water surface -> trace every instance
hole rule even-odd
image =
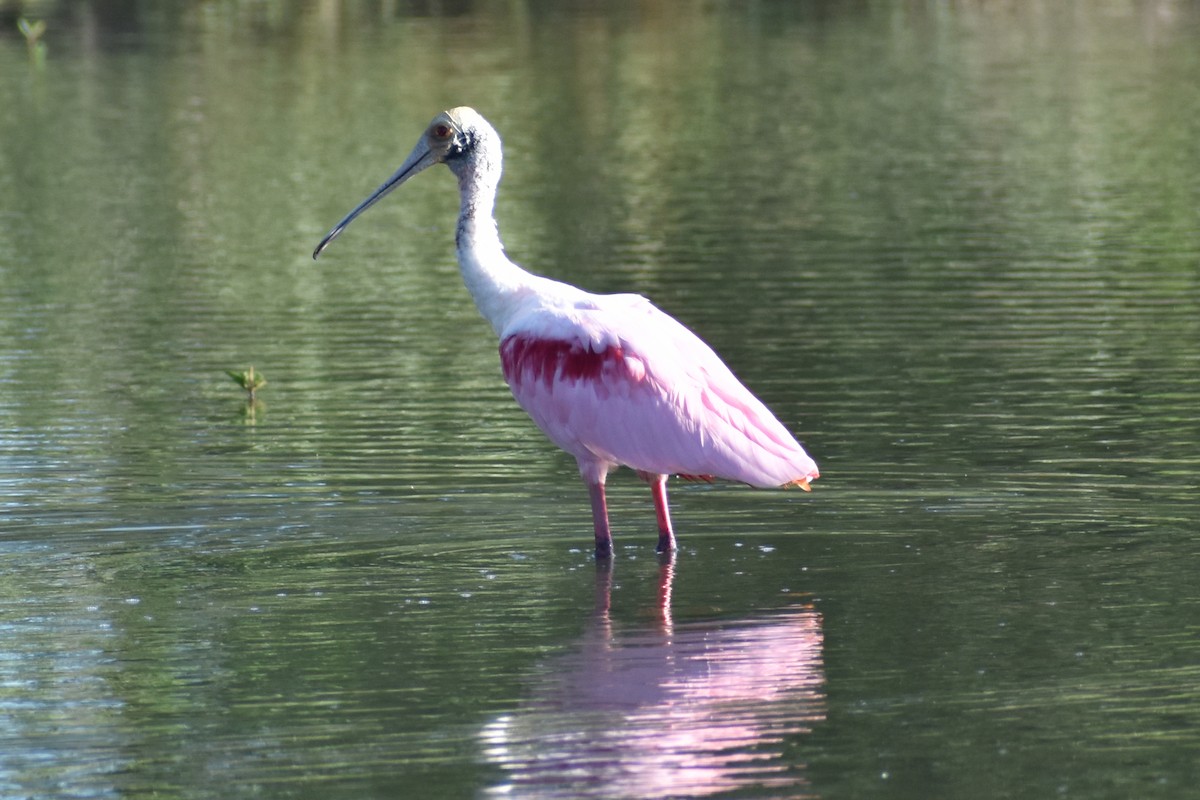
[[[5,5],[0,10],[0,797],[582,797],[1186,797],[1200,777],[1200,591],[1196,588],[1200,353],[1200,13],[1193,2],[1147,4],[586,4],[206,4],[168,9],[44,2],[25,9],[47,20],[45,56],[32,58]],[[510,255],[530,268],[599,291],[640,291],[703,335],[812,451],[823,472],[812,494],[672,483],[681,553],[662,564],[646,487],[624,472],[609,483],[617,553],[610,570],[592,562],[587,497],[570,458],[552,449],[516,407],[501,379],[494,340],[459,281],[452,251],[456,190],[446,171],[429,171],[359,220],[316,265],[309,255],[325,231],[392,171],[438,109],[474,104],[504,135],[507,161],[497,214]],[[270,380],[250,406],[224,372],[253,365]]]

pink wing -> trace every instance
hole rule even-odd
[[[817,466],[771,412],[740,383],[716,354],[688,329],[638,296],[596,296],[585,308],[537,310],[524,315],[503,334],[500,350],[503,371],[516,399],[551,440],[578,459],[584,474],[596,479],[614,465],[624,465],[650,473],[723,478],[763,487],[801,484],[818,477]]]

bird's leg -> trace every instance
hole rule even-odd
[[[659,537],[655,552],[664,553],[672,552],[677,548],[671,522],[666,491],[666,485],[667,475],[661,474],[639,472],[640,477],[650,485],[655,506]]]
[[[603,476],[598,480],[588,480],[587,483],[591,502],[595,535],[595,555],[598,560],[611,558],[613,545],[608,517],[605,490],[605,484]]]

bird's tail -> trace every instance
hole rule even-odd
[[[809,481],[819,478],[819,474],[815,472],[800,478],[796,479],[784,484],[782,488],[791,488],[796,487],[801,489],[806,492],[811,492],[812,488]]]

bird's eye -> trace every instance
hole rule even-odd
[[[431,132],[432,136],[437,139],[446,139],[450,138],[453,132],[450,126],[443,123],[433,125]]]

